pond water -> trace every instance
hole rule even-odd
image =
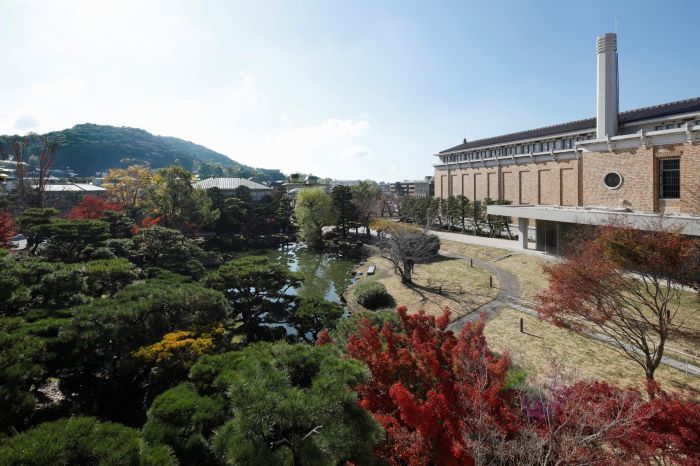
[[[301,273],[304,279],[303,284],[291,293],[304,297],[322,297],[329,301],[340,302],[340,296],[353,282],[351,271],[358,261],[356,257],[345,255],[335,252],[320,252],[307,249],[303,243],[290,243],[281,246],[277,249],[262,251],[256,251],[252,254],[268,257],[292,271]]]

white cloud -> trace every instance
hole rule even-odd
[[[330,118],[316,125],[286,129],[272,136],[266,144],[250,141],[247,147],[263,165],[272,166],[275,162],[264,164],[265,160],[276,160],[276,166],[289,173],[298,171],[311,172],[320,175],[340,178],[347,177],[347,173],[366,173],[369,168],[356,165],[374,156],[374,151],[363,143],[368,136],[372,126],[367,121],[337,118]]]
[[[21,132],[25,132],[34,130],[40,126],[38,119],[34,115],[30,113],[25,113],[18,116],[15,120],[13,127],[17,130]]]

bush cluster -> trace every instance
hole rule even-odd
[[[381,283],[376,281],[362,281],[355,286],[355,296],[359,304],[368,309],[376,309],[381,307],[390,305],[391,301],[391,297],[388,293],[385,286]]]

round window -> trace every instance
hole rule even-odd
[[[616,189],[620,187],[622,183],[622,177],[619,173],[615,172],[608,172],[605,176],[603,181],[606,187],[610,189]]]

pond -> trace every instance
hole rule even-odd
[[[267,257],[295,272],[301,273],[304,279],[303,284],[297,289],[291,293],[304,297],[321,297],[334,302],[341,302],[340,296],[353,282],[351,271],[358,261],[358,257],[335,252],[320,252],[307,249],[303,243],[290,243],[281,246],[277,249],[261,251],[255,251],[253,254]]]

